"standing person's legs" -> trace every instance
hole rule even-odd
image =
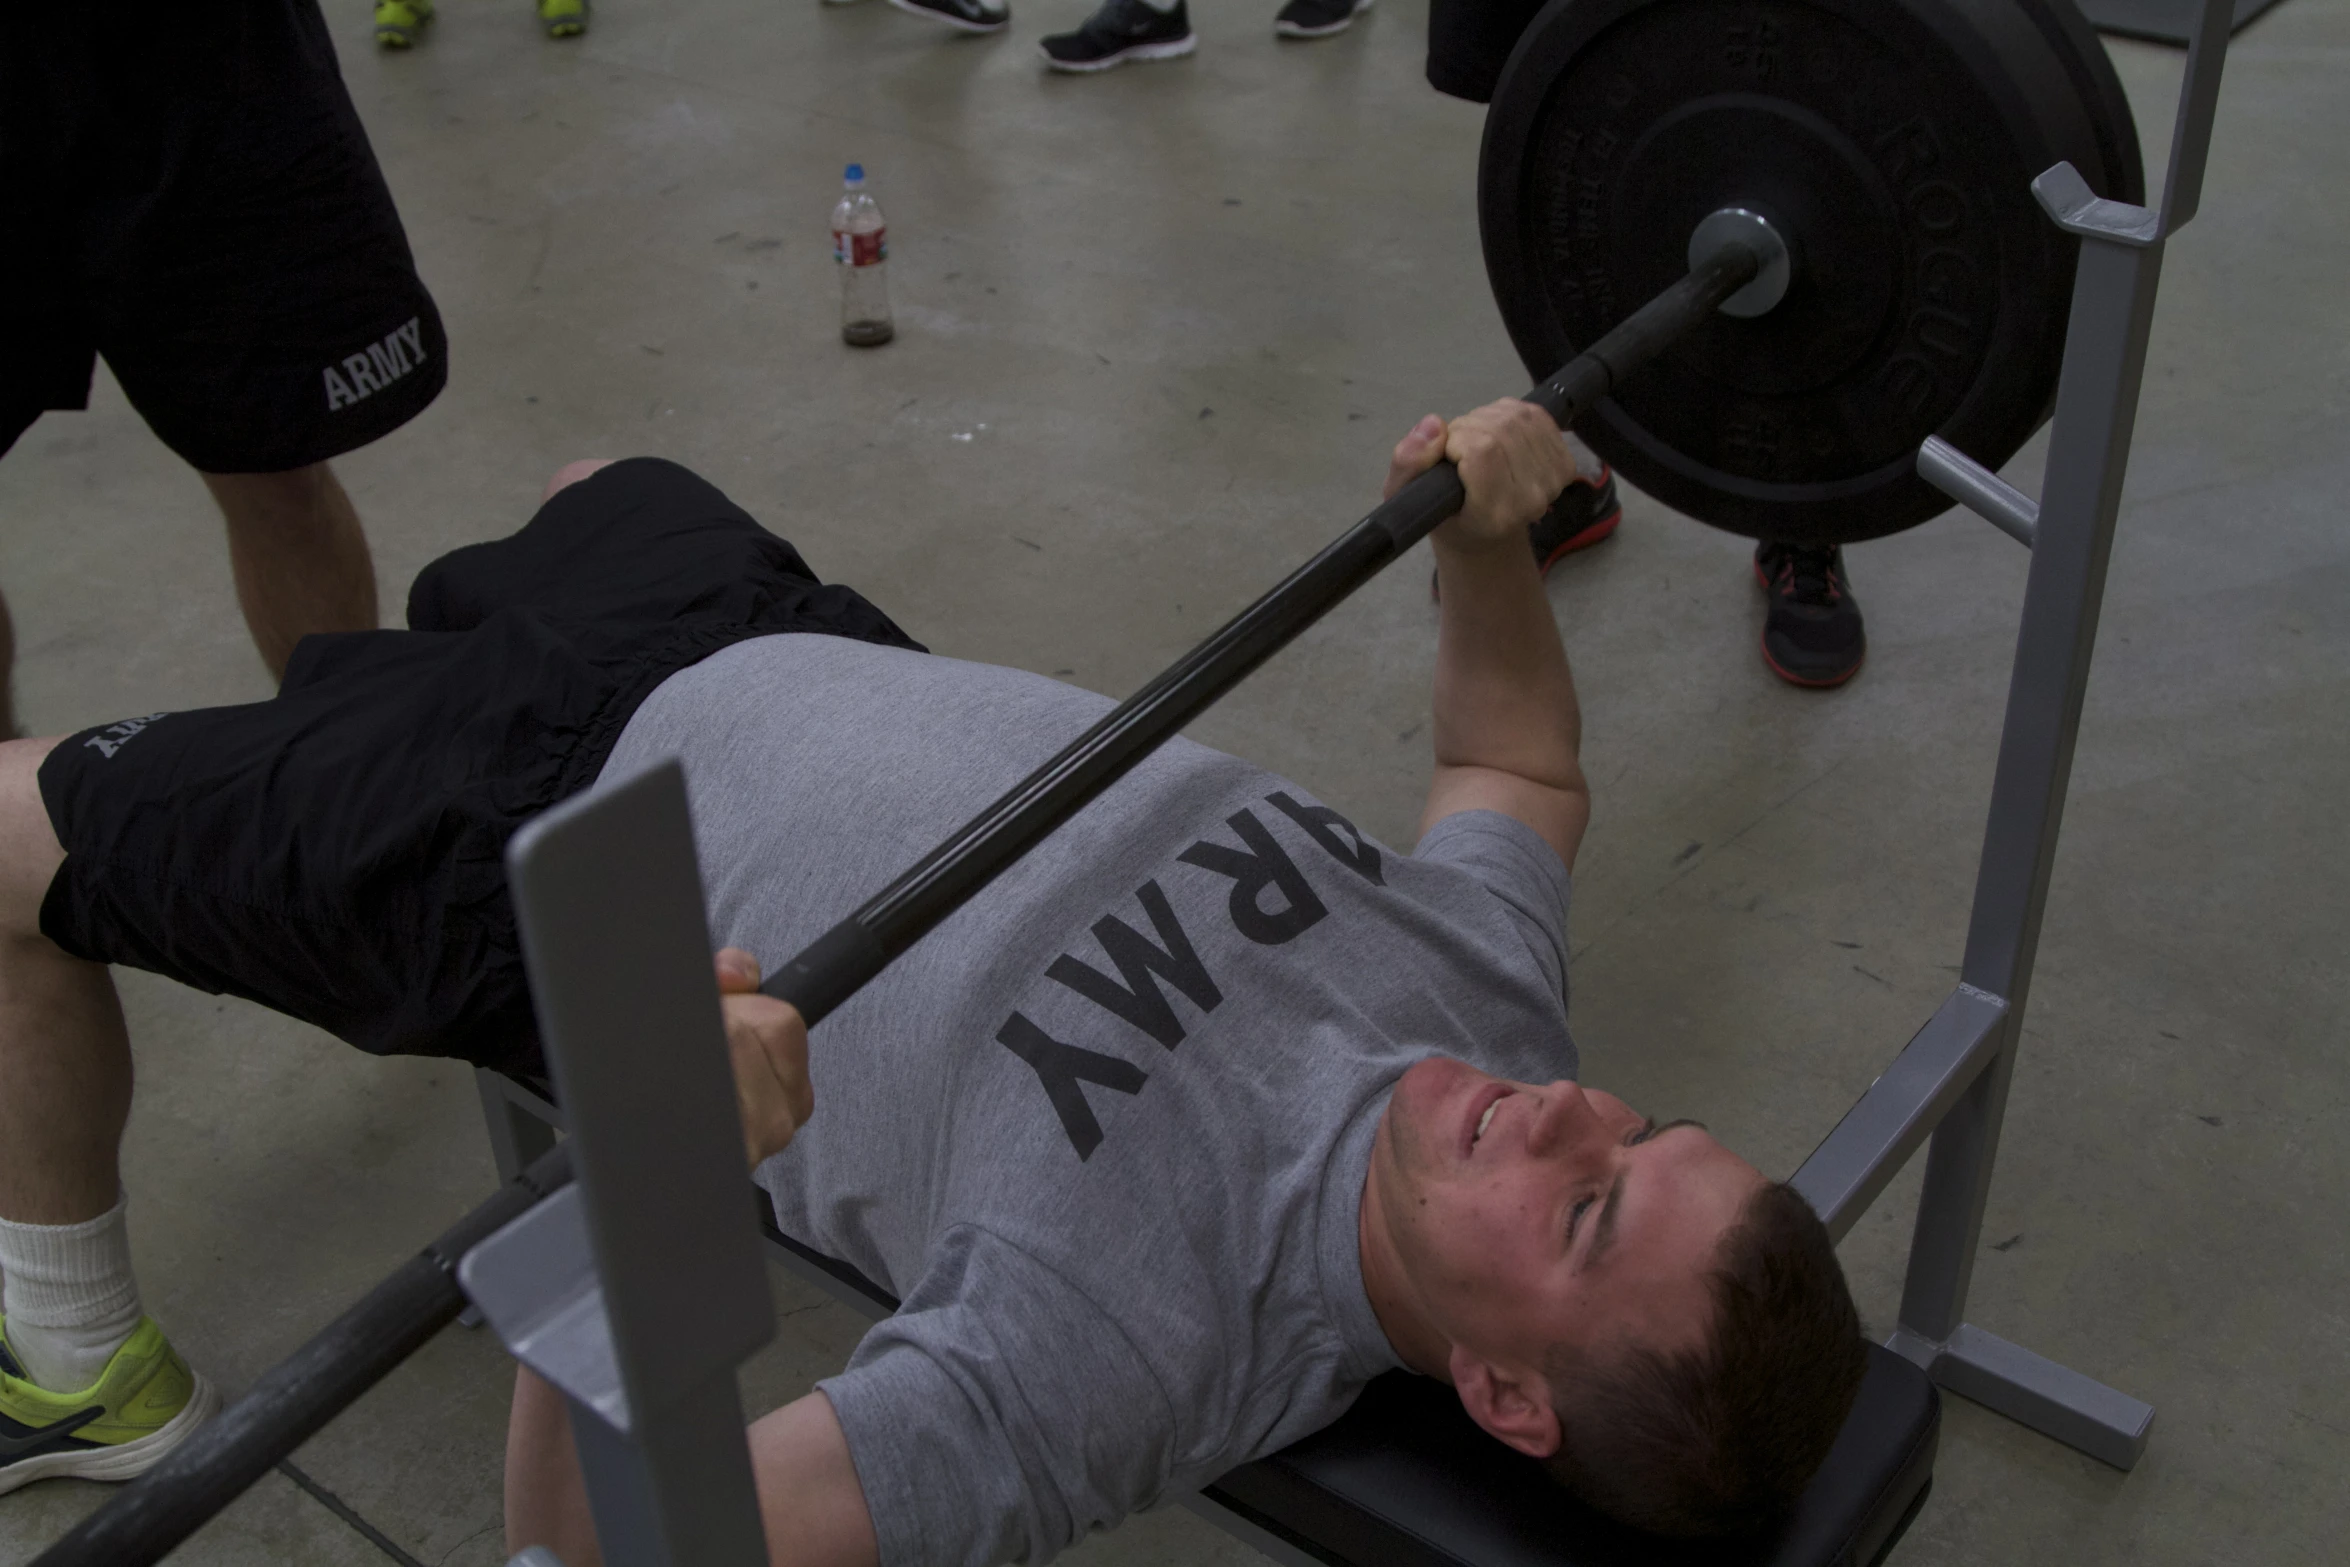
[[[225,519],[238,600],[257,649],[274,677],[282,678],[294,644],[309,633],[372,630],[379,624],[376,582],[367,542],[353,505],[327,463],[322,462],[280,473],[201,474]]]
[[[165,154],[153,188],[134,198],[94,205],[81,219],[91,236],[64,291],[86,301],[88,348],[95,347],[153,433],[200,474],[224,516],[238,601],[262,659],[281,678],[295,643],[308,634],[376,629],[379,620],[375,577],[360,519],[328,463],[401,427],[430,405],[446,380],[446,340],[435,306],[417,274],[398,214],[339,74],[330,40],[311,0],[266,8],[239,37],[235,92],[178,94],[156,108]]]

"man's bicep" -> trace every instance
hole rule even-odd
[[[814,1391],[754,1422],[749,1429],[750,1450],[770,1561],[777,1567],[878,1567],[878,1544],[873,1522],[842,1426],[828,1396]]]
[[[1589,821],[1590,807],[1588,792],[1551,787],[1508,772],[1479,766],[1440,766],[1435,770],[1420,828],[1422,838],[1443,819],[1469,811],[1490,810],[1517,820],[1542,838],[1570,871]]]

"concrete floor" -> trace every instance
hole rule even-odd
[[[1126,692],[1360,511],[1408,421],[1520,388],[1477,258],[1472,181],[1480,114],[1420,83],[1421,0],[1394,0],[1335,42],[1276,46],[1264,4],[1198,4],[1199,56],[1086,81],[1044,76],[1031,46],[1087,0],[1025,0],[1010,37],[963,41],[879,6],[612,0],[584,42],[545,44],[520,1],[451,0],[420,50],[379,57],[357,0],[332,8],[348,76],[451,332],[450,388],[409,428],[337,464],[370,526],[389,602],[434,554],[518,526],[561,461],[650,451],[689,462],[940,649]],[[2342,1227],[2350,865],[2341,820],[2350,707],[2349,316],[2341,302],[2350,0],[2289,0],[2236,42],[2201,220],[2172,246],[2053,901],[1973,1307],[1976,1321],[2158,1405],[2151,1451],[2125,1476],[1952,1399],[1934,1497],[1897,1555],[1901,1563],[2333,1561],[2350,1508],[2350,1266]],[[1664,1115],[1698,1115],[1776,1174],[1789,1171],[1946,991],[1958,956],[2026,560],[2010,541],[1957,516],[1850,552],[1874,647],[1859,681],[1825,697],[1784,688],[1760,667],[1744,545],[1633,496],[1620,538],[1558,574],[1551,592],[1581,677],[1598,811],[1577,890],[1576,1017],[1590,1076]],[[468,1075],[443,1063],[371,1060],[254,1008],[123,975],[143,1079],[127,1151],[136,1245],[149,1302],[194,1361],[237,1391],[489,1188],[492,1177]],[[0,574],[19,624],[19,709],[35,732],[264,695],[204,493],[101,378],[90,413],[46,417],[0,467]],[[173,1559],[191,1563],[497,1564],[505,1361],[484,1334],[449,1332],[297,1456],[317,1495],[272,1476]],[[1298,778],[1392,841],[1406,839],[1424,776],[1431,614],[1419,564],[1375,584],[1198,726],[1201,736]],[[844,160],[862,158],[891,219],[899,342],[875,354],[842,348],[823,221]],[[780,1340],[746,1375],[747,1400],[765,1409],[840,1364],[859,1325],[779,1276]],[[1126,1567],[1258,1559],[1186,1514],[1140,1518],[1075,1558]],[[1890,1323],[1914,1180],[1901,1182],[1844,1247],[1871,1323]],[[0,1558],[18,1562],[103,1498],[99,1487],[50,1483],[0,1501]],[[2159,169],[2180,56],[2114,44]]]

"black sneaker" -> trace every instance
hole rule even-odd
[[[1307,39],[1327,37],[1346,30],[1357,16],[1371,8],[1376,0],[1288,0],[1277,16],[1275,27],[1276,34],[1286,38]]]
[[[1846,583],[1840,550],[1767,542],[1757,545],[1754,571],[1770,601],[1762,642],[1763,661],[1782,679],[1803,687],[1826,688],[1841,685],[1859,671],[1867,651],[1862,614]]]
[[[1613,535],[1623,518],[1611,468],[1603,464],[1596,475],[1579,474],[1557,498],[1547,513],[1529,528],[1529,542],[1539,571],[1545,576],[1563,557],[1594,545]],[[1432,572],[1431,598],[1440,598],[1440,585]]]
[[[1008,7],[999,3],[991,4],[978,0],[888,0],[892,6],[906,13],[937,21],[966,33],[991,33],[1003,29],[1009,22]]]
[[[1040,44],[1048,65],[1055,70],[1084,73],[1102,71],[1131,60],[1169,59],[1191,53],[1196,45],[1183,0],[1178,0],[1171,11],[1162,13],[1140,0],[1108,0],[1074,32],[1048,36]]]

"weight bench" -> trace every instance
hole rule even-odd
[[[1922,1368],[1874,1344],[1860,1395],[1827,1462],[1779,1533],[1767,1539],[1730,1544],[1669,1541],[1623,1528],[1575,1500],[1534,1463],[1476,1428],[1445,1384],[1401,1370],[1376,1378],[1344,1418],[1288,1448],[1234,1470],[1182,1502],[1190,1510],[1288,1567],[1873,1567],[1885,1558],[1927,1499],[1940,1427],[1940,1394]],[[509,1181],[552,1145],[561,1117],[547,1085],[484,1071],[476,1074],[500,1177]],[[849,1265],[811,1249],[776,1228],[764,1196],[754,1189],[767,1254],[787,1271],[875,1322],[897,1309],[895,1298]]]
[[[1816,1480],[1773,1537],[1734,1544],[1667,1542],[1626,1532],[1578,1506],[1531,1462],[1483,1436],[1440,1384],[1399,1374],[1378,1379],[1338,1423],[1181,1500],[1291,1567],[1583,1567],[1619,1563],[1875,1564],[1925,1500],[1946,1388],[2126,1471],[2145,1449],[2153,1408],[1983,1330],[1964,1314],[2062,818],[2166,241],[2197,210],[2228,32],[2231,0],[2201,0],[2159,209],[2099,196],[2069,159],[2045,167],[2031,192],[2078,255],[2041,498],[2026,497],[1939,435],[1925,435],[1910,472],[2027,547],[2031,560],[1960,981],[1791,1180],[1839,1240],[1917,1152],[1928,1150],[1897,1324],[1871,1358],[1856,1407]],[[40,1558],[34,1567],[147,1567],[473,1304],[513,1354],[567,1397],[599,1538],[615,1567],[752,1567],[767,1560],[742,1424],[736,1368],[774,1334],[773,1309],[746,1200],[738,1103],[723,1051],[706,1046],[722,1029],[682,774],[673,763],[556,806],[517,833],[507,859],[540,1029],[560,1093],[484,1073],[479,1081],[503,1186]],[[1460,476],[1444,464],[1418,477],[769,978],[761,989],[793,1004],[812,1027],[991,877],[1462,504]],[[1695,245],[1688,270],[1527,395],[1563,426],[1607,406],[1617,379],[1708,324],[1781,255],[1769,217],[1738,206],[1713,212],[1762,229]],[[770,1230],[766,1247],[784,1265],[871,1316],[895,1303],[855,1272]],[[650,1061],[645,1040],[706,1041]]]

